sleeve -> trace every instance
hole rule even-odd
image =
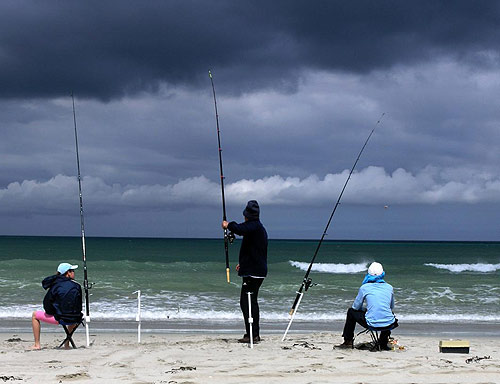
[[[83,295],[81,285],[77,283],[79,291],[79,296],[77,300],[77,307],[79,307],[79,311],[81,311],[83,307]]]
[[[362,290],[362,288],[360,288],[358,292],[358,294],[353,303],[352,308],[356,310],[361,310],[362,308],[363,303],[364,299],[364,294]]]
[[[48,289],[46,293],[43,300],[43,306],[44,310],[47,314],[51,315],[55,314],[55,309],[53,306],[53,299],[51,289]]]
[[[391,301],[390,306],[391,310],[394,309],[394,294],[392,290],[391,295]]]
[[[228,230],[240,236],[242,236],[250,232],[251,232],[252,228],[249,224],[249,222],[240,223],[240,224],[237,223],[233,221],[228,224]]]

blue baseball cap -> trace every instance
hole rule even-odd
[[[72,265],[68,263],[62,263],[58,265],[57,271],[62,275],[63,275],[69,270],[73,270],[78,268],[78,265]]]

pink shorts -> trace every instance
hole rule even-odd
[[[54,317],[54,316],[46,314],[45,311],[41,310],[37,310],[35,316],[36,319],[43,322],[56,325],[59,325],[59,323]]]

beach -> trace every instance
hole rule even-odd
[[[0,333],[0,381],[16,383],[72,383],[76,382],[109,383],[280,383],[370,383],[378,382],[407,383],[498,383],[500,376],[500,337],[486,337],[476,336],[469,338],[471,346],[469,354],[439,353],[439,335],[429,337],[395,334],[395,350],[379,352],[358,349],[348,350],[333,349],[333,345],[341,342],[340,333],[322,332],[289,335],[285,341],[281,342],[282,334],[265,334],[262,341],[251,349],[245,344],[237,343],[238,334],[164,333],[143,333],[141,343],[137,343],[137,333],[91,333],[91,347],[85,347],[85,333],[79,330],[75,337],[78,348],[73,350],[54,349],[63,340],[62,333],[42,332],[42,351],[31,351],[32,337],[30,333]],[[361,335],[355,340],[358,346],[370,341],[367,335]]]
[[[90,292],[90,346],[86,348],[85,329],[77,329],[74,339],[79,348],[67,351],[54,349],[64,339],[62,327],[42,325],[42,351],[32,351],[31,311],[42,308],[44,291],[40,283],[62,261],[80,264],[80,238],[32,237],[0,237],[0,382],[25,383],[274,383],[500,383],[500,279],[500,243],[331,241],[326,242],[311,274],[314,284],[305,294],[287,339],[281,342],[290,309],[317,242],[298,240],[271,240],[269,247],[269,273],[259,293],[262,342],[252,350],[236,341],[244,334],[239,302],[241,279],[232,271],[231,284],[227,284],[224,266],[221,262],[221,240],[207,239],[88,238],[88,278],[94,285]],[[395,313],[401,325],[392,333],[397,343],[394,351],[334,350],[333,345],[342,343],[341,334],[347,308],[351,306],[370,262],[375,260],[383,263],[387,280],[395,289]],[[471,346],[469,354],[445,354],[439,352],[439,340],[468,339]],[[137,344],[138,289],[141,290],[142,341]],[[367,335],[361,335],[356,342],[362,344],[370,340]],[[83,282],[82,268],[78,268],[76,281]]]

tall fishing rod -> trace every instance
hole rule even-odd
[[[84,279],[85,303],[85,323],[87,348],[90,344],[89,331],[90,314],[89,299],[89,289],[92,287],[89,284],[88,279],[86,257],[85,235],[84,222],[83,201],[82,196],[81,177],[80,168],[79,151],[77,129],[75,106],[74,97],[73,92],[71,93],[73,110],[75,140],[76,154],[78,177],[79,196],[80,212],[81,233],[82,249],[83,265]]]
[[[223,171],[222,152],[220,133],[218,112],[217,105],[215,89],[211,71],[208,71],[212,87],[215,110],[216,124],[218,144],[219,165],[220,173],[220,180],[222,201],[223,221],[227,221],[226,212],[225,200],[224,179]],[[229,251],[229,243],[233,242],[235,236],[231,231],[230,233],[226,227],[224,230],[224,247],[226,264],[226,268],[227,282],[230,283]]]
[[[283,342],[293,321],[303,296],[303,295],[309,288],[312,284],[312,280],[309,275],[323,241],[327,233],[328,228],[339,205],[344,192],[355,168],[363,152],[376,128],[379,124],[385,114],[383,113],[368,136],[357,157],[354,163],[339,195],[325,228],[305,275],[297,294],[289,314],[291,317],[287,328],[282,339]]]

